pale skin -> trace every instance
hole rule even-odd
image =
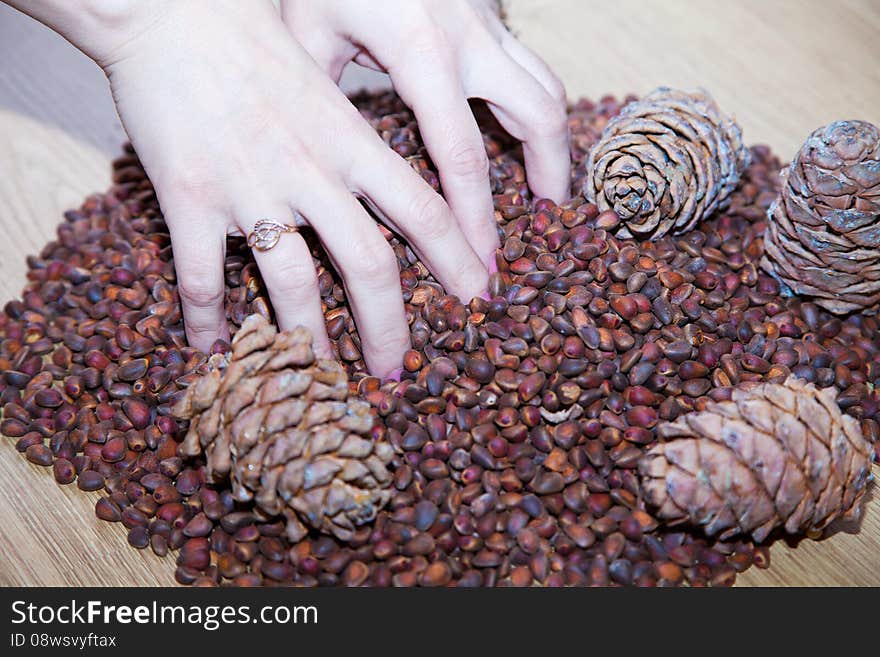
[[[121,120],[156,190],[171,236],[187,336],[191,344],[206,351],[216,338],[229,338],[223,308],[223,259],[227,234],[248,234],[260,218],[292,223],[297,215],[313,228],[346,286],[369,370],[377,376],[393,375],[410,343],[394,254],[359,198],[369,205],[388,227],[404,237],[446,290],[468,300],[485,290],[498,241],[489,186],[487,156],[467,98],[483,98],[506,130],[523,143],[528,183],[534,195],[560,202],[569,195],[569,157],[564,88],[544,62],[506,31],[491,0],[280,0],[280,10],[267,0],[3,0],[62,34],[101,66],[108,77]],[[437,194],[395,153],[389,149],[336,86],[344,67],[351,61],[389,73],[396,91],[416,115],[424,142],[439,171],[444,197]],[[282,329],[304,324],[312,333],[319,356],[330,356],[313,262],[301,235],[287,232],[271,250],[254,253]]]

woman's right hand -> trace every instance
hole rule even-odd
[[[190,344],[206,350],[217,337],[227,337],[224,310],[224,250],[227,233],[248,234],[260,218],[292,225],[296,211],[313,227],[342,278],[351,303],[369,371],[382,377],[400,366],[409,343],[396,258],[376,224],[355,197],[368,198],[406,240],[447,290],[467,300],[485,290],[489,273],[466,238],[445,201],[400,157],[388,148],[337,87],[290,35],[270,2],[205,1],[169,2],[153,2],[142,27],[116,32],[127,36],[113,44],[90,42],[85,48],[107,72],[121,119],[156,190],[171,236],[187,335]],[[254,253],[282,329],[304,324],[314,334],[317,354],[331,355],[312,258],[301,235],[283,233],[274,249]]]

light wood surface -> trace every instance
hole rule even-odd
[[[650,0],[581,1],[575,0],[507,0],[510,22],[523,41],[541,54],[565,82],[570,97],[645,92],[658,85],[708,88],[724,109],[737,115],[748,143],[768,143],[787,160],[811,130],[834,119],[859,118],[880,124],[880,1],[768,0]],[[124,138],[102,74],[74,49],[42,27],[0,4],[0,257],[0,304],[18,295],[24,282],[24,257],[52,239],[63,210],[78,205],[85,196],[109,186],[109,163]],[[173,585],[173,558],[157,559],[149,550],[137,551],[127,545],[123,527],[96,521],[92,507],[98,495],[56,485],[49,471],[27,463],[14,449],[12,441],[0,438],[0,585]],[[880,495],[875,484],[860,526],[845,527],[820,542],[804,540],[794,549],[779,541],[773,546],[770,570],[751,569],[737,579],[740,585],[880,585]],[[347,84],[355,87],[365,79],[353,74]],[[372,86],[383,81],[375,76],[366,80]]]

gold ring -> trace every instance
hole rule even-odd
[[[285,224],[271,220],[263,219],[256,222],[253,229],[247,236],[247,245],[260,251],[267,251],[274,247],[279,241],[281,234],[286,233],[292,233],[297,231],[296,226]]]

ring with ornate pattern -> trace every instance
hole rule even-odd
[[[297,231],[297,227],[293,225],[285,224],[273,220],[263,219],[256,222],[253,229],[247,236],[247,245],[252,248],[262,251],[267,251],[274,247],[278,242],[282,233],[292,233]]]

